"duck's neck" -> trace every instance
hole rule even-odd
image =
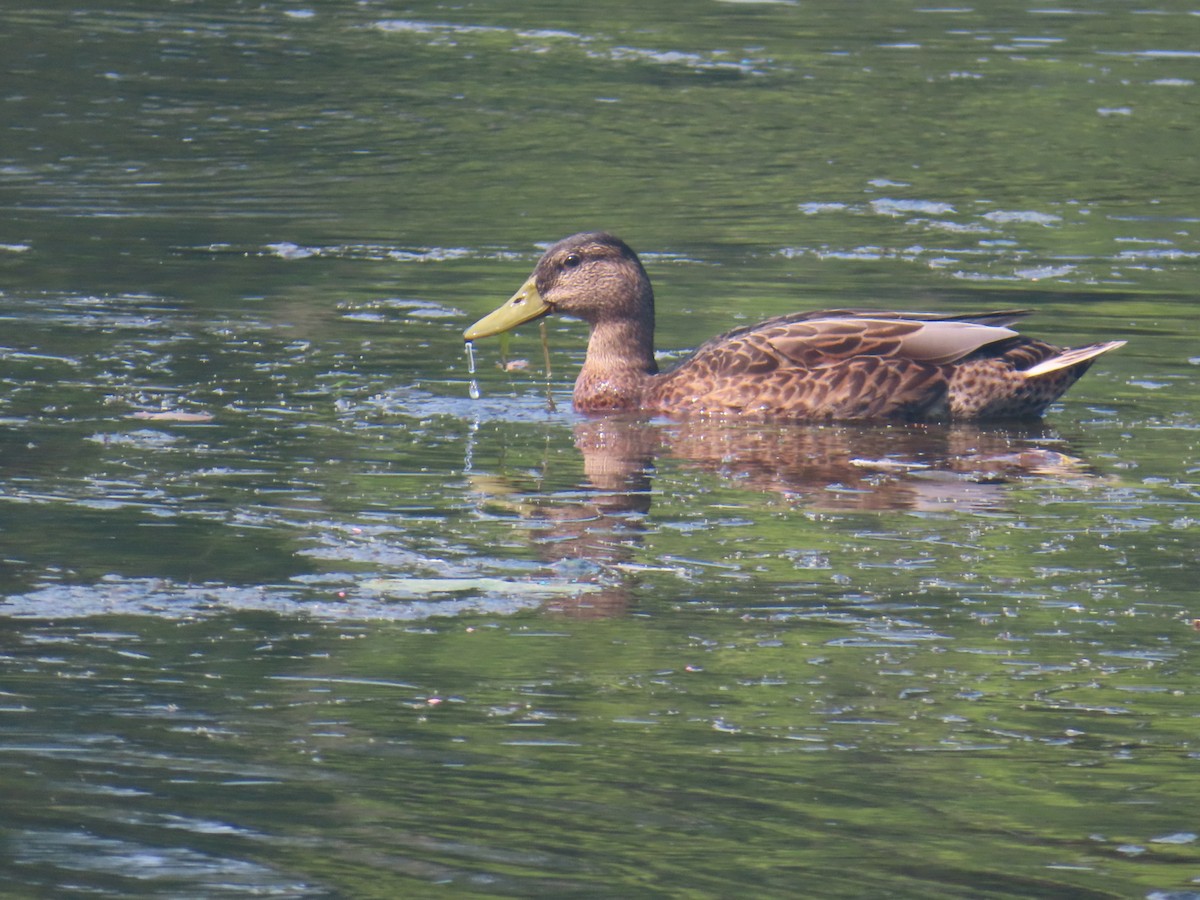
[[[658,372],[653,349],[653,307],[648,315],[638,319],[624,319],[594,323],[591,328],[586,358],[575,384],[574,405],[580,412],[636,409],[640,405],[643,392],[650,377]]]

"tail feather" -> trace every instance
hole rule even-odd
[[[1092,344],[1065,350],[1057,355],[1042,361],[1019,373],[1026,379],[1033,379],[1076,366],[1089,361],[1102,354],[1125,345],[1127,341],[1120,340]]]

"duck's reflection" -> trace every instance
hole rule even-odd
[[[888,427],[728,424],[698,421],[672,422],[608,418],[583,421],[575,427],[574,441],[583,458],[585,482],[569,501],[525,495],[519,504],[504,477],[475,478],[474,489],[487,501],[500,503],[530,519],[535,541],[548,565],[590,584],[588,594],[554,604],[574,613],[600,615],[620,613],[627,607],[632,579],[648,562],[634,559],[642,536],[651,526],[655,482],[670,478],[657,469],[695,470],[731,488],[773,495],[798,508],[826,511],[983,511],[1004,509],[1011,483],[1032,478],[1069,481],[1094,477],[1083,462],[1069,452],[1065,442],[1042,424],[1002,427],[942,425]]]

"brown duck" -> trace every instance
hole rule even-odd
[[[466,342],[497,334],[552,312],[585,320],[591,326],[586,358],[573,390],[574,407],[580,412],[637,411],[678,416],[720,415],[812,421],[881,420],[901,421],[976,420],[1037,417],[1088,370],[1096,356],[1124,345],[1124,341],[1101,342],[1065,350],[1007,328],[1029,311],[1009,310],[972,315],[845,310],[793,313],[736,329],[711,339],[669,371],[659,373],[653,350],[654,302],[650,281],[637,255],[619,238],[600,232],[575,234],[548,248],[531,275],[508,302],[463,332]]]

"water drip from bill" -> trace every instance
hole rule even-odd
[[[477,381],[475,377],[476,371],[476,367],[473,342],[467,341],[465,345],[468,363],[468,373],[471,377],[469,383],[468,391],[469,395],[472,400],[479,400],[481,396],[481,392]]]

